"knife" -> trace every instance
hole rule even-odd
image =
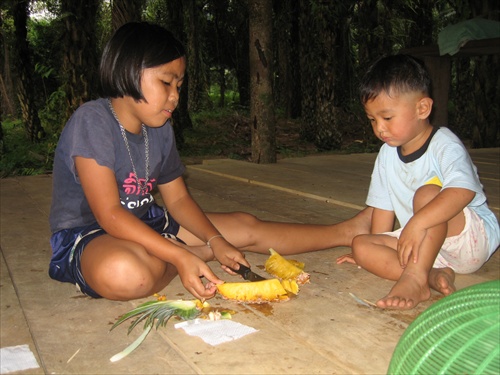
[[[252,282],[257,281],[261,281],[266,280],[265,278],[255,273],[248,267],[242,264],[238,263],[240,267],[239,268],[238,270],[232,269],[235,272],[242,276],[243,276],[244,279]]]

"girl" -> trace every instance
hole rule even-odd
[[[271,246],[286,254],[317,250],[350,244],[355,234],[368,233],[370,211],[365,212],[342,224],[322,226],[264,222],[247,213],[218,213],[204,214],[189,194],[182,178],[184,167],[177,152],[171,122],[172,114],[178,104],[179,94],[185,75],[186,62],[184,47],[168,31],[159,26],[142,22],[126,24],[119,29],[105,47],[100,66],[100,76],[103,98],[83,104],[69,120],[62,133],[56,150],[53,174],[53,196],[50,217],[53,255],[48,273],[56,280],[74,283],[86,294],[95,298],[102,297],[115,300],[126,300],[144,297],[160,291],[178,274],[185,288],[196,298],[205,299],[215,295],[217,284],[223,283],[205,263],[216,258],[227,273],[234,274],[229,268],[238,269],[238,262],[249,266],[239,249],[266,253]],[[157,187],[168,211],[155,204],[151,191]],[[208,279],[204,286],[200,277]]]

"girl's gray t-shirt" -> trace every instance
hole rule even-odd
[[[143,194],[138,188],[129,155],[118,123],[109,108],[107,99],[99,99],[84,104],[75,111],[63,130],[56,149],[53,170],[53,183],[52,202],[49,220],[52,233],[65,229],[86,226],[96,222],[85,196],[77,174],[74,161],[76,156],[94,159],[100,165],[110,168],[115,173],[121,204],[138,217],[142,217],[154,202],[151,192],[157,185],[170,182],[181,176],[185,170],[175,145],[175,136],[169,120],[160,128],[146,127],[149,141],[149,180],[147,192]],[[131,153],[139,179],[145,179],[145,148],[143,134],[126,133]]]

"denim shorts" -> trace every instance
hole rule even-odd
[[[86,245],[93,239],[107,233],[96,223],[87,226],[67,229],[55,232],[50,239],[52,250],[52,256],[49,267],[49,275],[52,279],[63,282],[68,282],[74,284],[85,294],[94,298],[100,298],[102,297],[87,285],[82,275],[80,262],[81,256]],[[181,242],[184,242],[176,237],[180,227],[178,223],[172,218],[168,211],[155,204],[153,204],[145,215],[140,219],[165,238],[171,238]]]

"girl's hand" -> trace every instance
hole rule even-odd
[[[176,264],[177,269],[182,282],[186,290],[189,292],[195,297],[201,300],[212,298],[215,294],[217,290],[216,286],[224,283],[212,271],[208,265],[202,260],[196,256],[190,253],[186,253],[181,261]],[[208,281],[205,286],[201,279],[204,276]]]
[[[350,254],[345,254],[337,258],[336,263],[339,264],[346,263],[357,264],[353,257],[352,253],[348,253]]]
[[[238,269],[240,263],[250,267],[250,264],[246,260],[242,252],[241,252],[228,242],[222,238],[214,245],[212,245],[212,250],[216,259],[219,261],[223,270],[232,275],[236,275],[237,274],[230,269]]]
[[[402,231],[398,241],[397,248],[398,258],[401,265],[404,269],[410,260],[414,263],[417,263],[419,254],[419,250],[422,243],[428,231],[424,228],[420,228],[412,223],[412,220],[410,220]]]

